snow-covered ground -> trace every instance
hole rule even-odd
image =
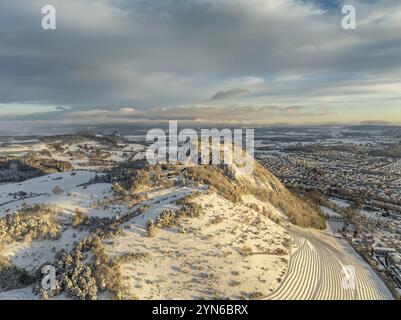
[[[103,167],[108,166],[126,161],[134,154],[144,149],[144,146],[133,142],[125,143],[118,143],[112,147],[103,144],[99,141],[88,138],[80,142],[70,142],[61,140],[50,143],[38,142],[36,140],[29,143],[16,142],[15,144],[0,147],[0,157],[12,156],[17,157],[22,157],[34,152],[41,153],[40,158],[49,158],[47,152],[51,153],[51,158],[55,160],[70,162],[73,165],[74,169],[94,170],[99,169],[100,165],[92,165],[91,160],[98,160],[98,155],[102,155],[101,160],[111,162],[107,165],[103,165]],[[62,151],[54,147],[56,144],[62,147]]]
[[[321,209],[325,215],[330,217],[333,218],[341,218],[342,216],[342,215],[335,211],[331,209],[324,206],[320,206]]]
[[[148,218],[155,216],[164,209],[175,208],[168,200],[177,198],[173,190],[168,195],[164,194],[165,201],[151,207],[146,214],[136,217],[123,225],[126,235],[113,240],[107,247],[112,255],[120,255],[134,250],[149,253],[149,260],[123,265],[126,284],[132,288],[138,298],[143,299],[192,299],[222,297],[234,299],[272,292],[277,288],[287,268],[288,258],[288,250],[285,246],[288,236],[285,230],[260,214],[244,206],[236,206],[215,194],[201,196],[197,202],[205,208],[206,214],[199,218],[186,218],[182,223],[183,231],[177,227],[159,231],[154,238],[147,238],[145,225]],[[245,247],[253,252],[248,255],[242,254]],[[283,254],[277,254],[278,250],[282,250]],[[160,196],[154,193],[151,198]]]
[[[111,184],[100,184],[90,185],[86,188],[80,185],[95,177],[96,173],[83,171],[75,171],[53,174],[36,178],[19,183],[8,184],[0,186],[0,217],[18,210],[22,208],[23,202],[29,206],[37,204],[47,204],[59,210],[61,214],[67,215],[71,216],[73,211],[78,208],[89,216],[105,217],[114,215],[123,209],[118,207],[92,209],[91,204],[97,200],[101,199],[105,196],[111,197]],[[52,263],[56,253],[63,249],[68,251],[72,249],[75,241],[82,239],[87,233],[69,227],[65,227],[60,239],[56,240],[35,240],[31,242],[25,242],[23,241],[5,245],[2,250],[2,254],[6,257],[10,258],[12,263],[18,267],[31,271],[37,270],[43,263]],[[28,194],[27,198],[14,198],[12,194],[18,192],[24,192]],[[54,194],[53,189],[58,186],[64,191],[60,194]]]
[[[44,150],[48,150],[46,144],[42,143],[35,143],[37,142],[30,144],[21,144],[23,143],[18,144],[18,143],[4,147],[0,147],[0,156],[10,155],[19,156],[23,156],[29,153],[30,152],[36,152]]]
[[[362,216],[363,216],[369,219],[385,221],[391,221],[393,220],[385,217],[383,217],[382,213],[378,211],[362,210],[360,212]]]
[[[91,185],[86,189],[80,186],[96,176],[96,172],[84,171],[69,172],[57,173],[39,177],[18,183],[0,185],[0,218],[7,213],[20,209],[23,203],[28,205],[41,204],[50,204],[66,210],[71,210],[88,206],[89,203],[104,195],[110,195],[112,185],[104,184]],[[64,191],[60,194],[54,194],[53,189],[57,186]],[[14,193],[24,192],[28,195],[24,197],[14,196]]]
[[[333,203],[339,207],[342,208],[346,208],[350,206],[350,203],[344,200],[335,198],[329,198],[329,201]]]
[[[149,299],[183,298],[183,299],[224,297],[235,298],[259,296],[272,292],[277,288],[287,268],[288,260],[288,235],[285,230],[266,217],[244,205],[236,205],[215,194],[209,194],[206,186],[191,187],[156,188],[148,191],[145,202],[149,206],[145,213],[133,218],[121,226],[124,230],[124,234],[106,242],[106,246],[112,257],[132,252],[145,252],[149,254],[150,260],[136,262],[134,266],[129,263],[122,267],[125,284],[129,286],[138,298]],[[53,174],[36,178],[19,183],[14,183],[0,186],[1,216],[21,209],[22,205],[49,204],[55,207],[64,215],[71,215],[76,208],[90,216],[107,217],[124,214],[130,211],[127,205],[113,205],[108,208],[98,207],[95,210],[91,204],[106,197],[112,198],[111,185],[103,183],[93,184],[86,187],[80,186],[95,177],[96,173],[88,171],[76,171]],[[83,238],[88,233],[65,225],[61,238],[57,240],[35,240],[31,242],[17,242],[5,245],[1,252],[16,266],[33,272],[46,263],[52,263],[56,253],[62,249],[71,250],[74,242]],[[182,228],[176,227],[159,231],[153,239],[146,236],[146,224],[148,219],[155,220],[165,208],[176,210],[180,208],[176,201],[195,192],[202,193],[195,201],[204,208],[205,214],[199,218],[186,218],[181,222]],[[251,196],[246,196],[245,203],[254,204],[269,211],[272,216],[282,217],[282,213],[268,203],[263,203]],[[32,298],[27,289],[0,294],[0,298]],[[53,189],[57,186],[64,191],[59,194],[54,194]],[[22,198],[13,194],[23,192],[26,196]]]

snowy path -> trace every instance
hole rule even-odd
[[[298,228],[293,227],[287,230],[292,237],[296,246],[291,255],[288,271],[279,289],[267,298],[270,300],[388,300],[393,298],[390,292],[382,281],[368,265],[360,257],[353,253],[351,248],[345,243],[340,243],[339,240],[333,238],[332,241],[339,241],[335,245],[330,243],[330,239],[317,232],[306,231]],[[349,266],[353,267],[355,271],[355,284],[348,287],[344,283],[345,274],[343,269]],[[338,248],[337,245],[341,245],[344,248]]]

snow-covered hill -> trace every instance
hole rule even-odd
[[[290,193],[274,176],[256,162],[253,173],[238,174],[238,167],[208,165],[204,166],[166,165],[151,166],[138,170],[134,162],[123,162],[110,168],[79,170],[50,174],[20,182],[0,185],[0,288],[6,298],[9,290],[12,297],[28,291],[28,287],[34,288],[33,298],[82,298],[161,299],[238,298],[253,299],[267,296],[277,289],[287,271],[289,255],[292,241],[284,226],[292,222],[304,226],[320,227],[324,222],[314,207]],[[40,288],[40,269],[45,263],[56,267],[59,287],[55,290],[43,292]],[[67,161],[72,159],[51,154],[52,158]],[[69,152],[75,151],[68,145]]]

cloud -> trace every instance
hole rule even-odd
[[[122,113],[129,114],[133,114],[137,112],[137,110],[133,108],[129,108],[128,107],[120,109],[121,114]]]
[[[70,107],[66,106],[58,106],[54,109],[60,111],[65,111],[70,109]]]
[[[320,108],[311,108],[304,106],[289,106],[285,107],[277,106],[239,106],[235,105],[223,106],[216,106],[200,104],[196,105],[179,106],[170,108],[159,107],[145,110],[139,110],[132,108],[123,108],[116,110],[99,109],[70,111],[60,115],[60,112],[53,112],[36,114],[34,121],[30,115],[17,116],[10,118],[3,118],[2,120],[7,122],[14,121],[18,122],[37,123],[50,122],[54,124],[69,124],[74,125],[83,124],[90,125],[110,123],[123,123],[127,124],[148,123],[159,123],[172,120],[187,123],[203,123],[207,124],[220,123],[243,124],[249,124],[253,123],[264,124],[287,121],[297,123],[312,117],[313,118],[329,114],[329,112]]]
[[[0,8],[0,104],[21,103],[28,101],[43,101],[49,106],[71,106],[70,110],[59,110],[57,115],[92,110],[109,110],[118,113],[125,106],[136,106],[132,115],[161,106],[170,108],[182,105],[195,105],[201,103],[226,107],[233,105],[307,105],[314,108],[326,106],[334,113],[340,109],[346,113],[361,107],[375,108],[384,101],[388,107],[396,107],[401,95],[397,89],[401,86],[401,5],[399,1],[383,0],[371,1],[349,0],[357,9],[357,31],[346,31],[341,28],[340,0],[333,5],[322,4],[324,0],[158,0],[152,1],[130,0],[89,0],[51,1],[57,11],[57,31],[44,32],[40,27],[41,15],[39,9],[49,1],[1,0]],[[215,93],[209,101],[204,100]],[[395,116],[401,118],[400,112]]]
[[[238,89],[234,89],[224,90],[219,91],[212,96],[210,100],[217,100],[231,98],[241,94],[248,93],[249,91],[250,90],[237,88]]]
[[[392,123],[388,121],[372,120],[366,120],[368,121],[363,121],[359,124],[364,125],[388,125],[392,124]]]

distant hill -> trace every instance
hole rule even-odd
[[[356,125],[354,126],[349,126],[344,128],[346,129],[358,131],[379,130],[377,131],[390,131],[397,130],[401,131],[401,126],[391,125]]]

